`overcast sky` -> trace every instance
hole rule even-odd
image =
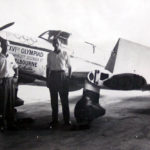
[[[54,29],[59,29],[67,31],[75,35],[80,36],[80,38],[86,41],[92,42],[98,46],[102,50],[109,51],[113,48],[119,37],[120,37],[143,44],[144,45],[150,46],[150,9],[150,0],[0,0],[0,26],[14,21],[15,25],[6,30],[35,37],[47,30]]]

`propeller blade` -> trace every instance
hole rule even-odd
[[[13,25],[15,23],[13,22],[11,23],[9,23],[1,27],[0,26],[0,31]]]

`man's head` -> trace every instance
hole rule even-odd
[[[54,48],[56,49],[54,50],[60,50],[61,43],[60,39],[56,38],[53,39],[53,43],[52,43]]]
[[[7,54],[7,49],[8,41],[0,37],[0,45],[2,49],[1,53],[6,54]]]

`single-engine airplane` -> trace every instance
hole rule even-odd
[[[46,68],[47,54],[52,52],[53,48],[51,43],[53,38],[57,36],[62,42],[64,46],[64,50],[66,50],[70,53],[72,66],[73,70],[72,77],[70,80],[70,90],[77,90],[84,87],[84,81],[87,77],[90,82],[102,88],[111,89],[121,90],[125,90],[144,89],[150,81],[150,75],[149,77],[150,72],[148,68],[150,64],[149,60],[150,56],[150,48],[124,39],[119,39],[112,52],[106,66],[103,66],[97,62],[94,61],[90,58],[96,57],[92,51],[95,50],[95,45],[93,50],[91,50],[90,57],[86,58],[86,50],[84,50],[84,56],[76,55],[77,50],[78,46],[69,49],[66,45],[68,44],[68,40],[71,34],[70,33],[58,30],[49,30],[43,33],[37,38],[33,38],[22,35],[1,31],[13,25],[15,23],[13,22],[0,27],[0,36],[9,41],[8,49],[10,53],[14,55],[16,61],[19,65],[20,77],[19,81],[25,83],[31,83],[38,79],[45,81],[46,77]]]
[[[55,37],[59,38],[62,42],[64,46],[63,48],[70,53],[72,68],[72,76],[70,80],[70,90],[77,90],[83,88],[86,79],[94,86],[101,88],[119,90],[141,90],[150,89],[149,86],[150,78],[149,74],[150,74],[149,68],[150,62],[149,60],[150,56],[150,48],[144,46],[124,39],[119,39],[111,54],[106,66],[103,66],[97,62],[93,61],[91,58],[96,56],[92,52],[96,50],[95,44],[91,52],[90,57],[87,58],[86,49],[84,49],[84,55],[82,56],[76,55],[76,50],[78,49],[78,45],[76,45],[77,49],[69,49],[66,45],[68,44],[68,40],[71,34],[70,33],[58,30],[49,30],[43,33],[37,38],[33,38],[17,34],[1,31],[15,23],[10,23],[0,28],[0,36],[5,39],[9,41],[8,49],[10,53],[14,55],[15,59],[19,66],[19,82],[24,83],[35,83],[35,80],[38,79],[45,82],[46,78],[46,71],[47,55],[53,51],[52,43],[52,39]],[[90,42],[85,42],[84,44],[89,43]]]

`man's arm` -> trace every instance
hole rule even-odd
[[[50,70],[49,61],[49,55],[48,53],[47,59],[46,72],[46,83],[47,87],[49,87],[48,82]]]
[[[18,66],[17,68],[14,68],[15,73],[14,76],[14,77],[18,78],[19,72]]]
[[[68,68],[69,78],[71,78],[72,73],[72,69],[70,65]]]
[[[49,74],[49,68],[47,66],[46,71],[46,78],[48,78]]]
[[[48,79],[50,68],[49,61],[50,57],[49,59],[50,55],[50,52],[47,57],[47,61],[46,70],[46,78]]]
[[[70,79],[72,74],[72,69],[70,59],[69,55],[67,53],[67,63],[66,61],[68,69],[68,75]]]
[[[15,60],[14,56],[11,54],[12,59],[13,63],[13,68],[15,73],[14,76],[16,78],[18,78],[19,74],[19,70],[18,65]],[[9,55],[10,55],[10,54],[9,53]]]

